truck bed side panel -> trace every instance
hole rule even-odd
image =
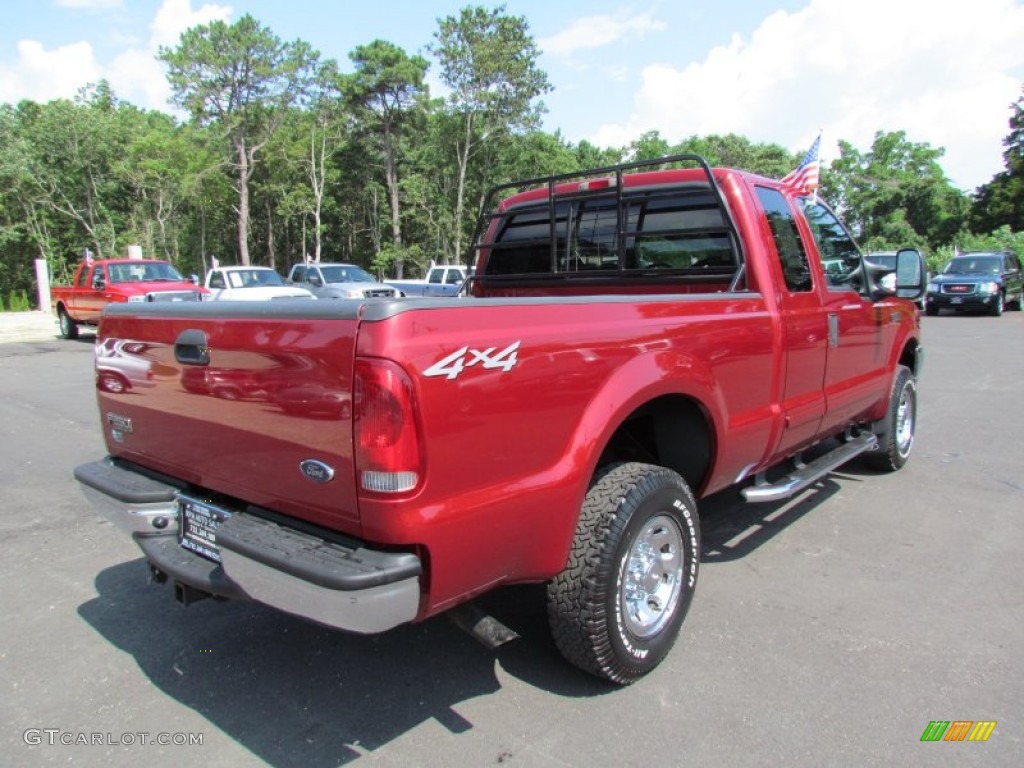
[[[774,420],[772,409],[774,325],[759,294],[725,294],[715,297],[482,300],[409,304],[417,307],[380,320],[364,319],[357,353],[401,360],[417,389],[426,455],[426,482],[414,500],[362,500],[363,528],[368,539],[422,544],[430,555],[430,612],[496,583],[547,579],[562,569],[589,478],[608,438],[633,409],[658,396],[687,396],[700,403],[717,430],[729,433],[729,440],[714,446],[713,474],[706,485],[722,487],[764,456]]]

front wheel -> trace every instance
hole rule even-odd
[[[666,656],[675,642],[694,593],[699,565],[700,532],[695,500],[682,477],[667,468],[639,463],[626,463],[611,466],[598,474],[586,496],[566,569],[548,585],[548,614],[553,637],[562,655],[572,664],[589,673],[618,684],[630,684],[655,668]]]
[[[875,424],[875,432],[878,438],[878,449],[866,454],[868,462],[873,468],[883,471],[894,471],[900,469],[908,460],[913,446],[916,424],[916,381],[910,369],[899,365],[891,392],[888,410],[885,418]]]
[[[997,317],[1001,316],[1003,313],[1005,305],[1005,298],[1001,292],[996,295],[995,302],[990,310],[990,314]]]

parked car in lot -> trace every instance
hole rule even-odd
[[[897,251],[884,251],[882,252],[872,252],[867,254],[865,258],[868,262],[884,268],[893,272],[895,271],[897,263]],[[925,309],[925,301],[922,296],[913,302],[922,310]]]
[[[83,261],[78,267],[71,284],[66,286],[52,286],[51,291],[52,311],[58,318],[62,336],[66,339],[77,339],[80,326],[97,326],[105,308],[112,303],[136,303],[201,301],[207,291],[181,275],[169,261],[133,258]]]
[[[290,272],[288,282],[293,285],[306,289],[318,298],[397,298],[401,295],[398,289],[378,282],[375,278],[359,266],[347,263],[312,263],[308,264],[294,264]]]
[[[94,354],[97,388],[101,391],[117,394],[126,393],[141,387],[152,387],[154,383],[153,363],[144,354],[149,345],[143,342],[108,339],[95,344]]]
[[[978,252],[958,254],[948,263],[942,273],[930,279],[927,286],[925,311],[928,316],[938,315],[941,309],[985,311],[996,316],[1000,316],[1006,306],[1020,311],[1024,299],[1024,282],[1018,257],[1010,252]]]
[[[467,267],[460,265],[442,265],[430,267],[426,278],[418,280],[388,280],[387,284],[398,289],[405,296],[431,296],[435,297],[454,296],[458,295],[467,278]]]
[[[206,275],[205,286],[210,293],[207,298],[214,300],[261,300],[287,298],[315,298],[310,291],[298,286],[287,285],[276,271],[270,267],[254,266],[226,266],[212,269]]]

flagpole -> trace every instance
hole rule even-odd
[[[819,133],[816,141],[817,141],[819,149],[818,156],[819,170],[821,166],[821,141],[823,133],[823,128],[819,126]],[[818,185],[815,185],[813,193],[813,201],[816,205],[818,201]]]

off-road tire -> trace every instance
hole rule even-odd
[[[667,468],[639,463],[623,463],[609,466],[597,474],[584,500],[566,570],[547,585],[549,623],[555,643],[566,660],[584,671],[617,684],[630,684],[652,670],[664,659],[675,642],[693,596],[699,568],[700,532],[696,503],[683,477]]]
[[[865,454],[868,464],[875,469],[882,471],[894,471],[900,469],[908,460],[913,446],[917,414],[916,381],[910,369],[904,366],[898,366],[891,393],[887,413],[883,420],[875,423],[875,430],[879,443],[878,449]]]

